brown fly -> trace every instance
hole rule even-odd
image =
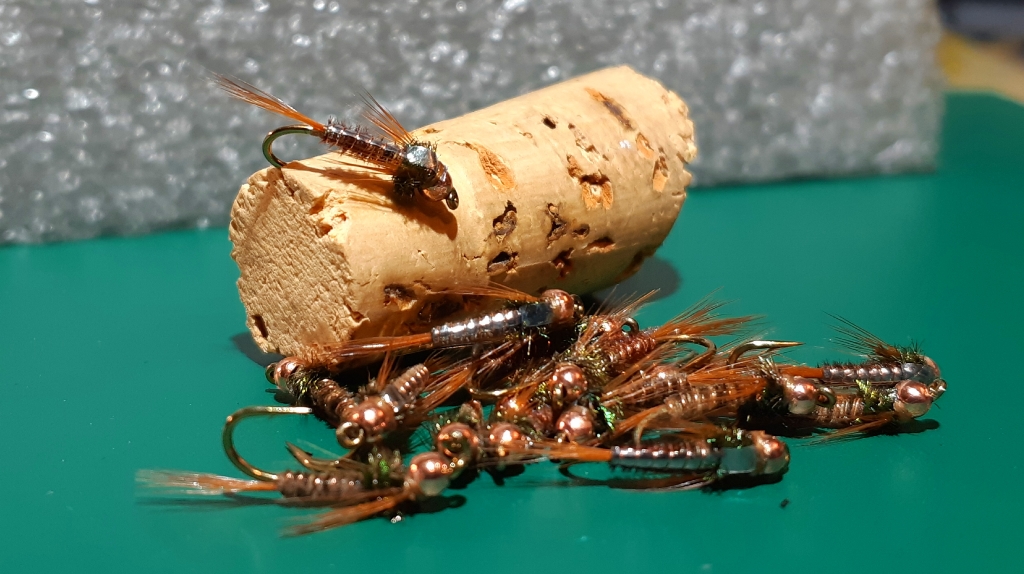
[[[421,197],[434,202],[443,200],[452,211],[458,207],[459,199],[447,167],[438,159],[435,145],[418,139],[404,128],[391,113],[369,94],[363,94],[364,117],[374,128],[346,124],[330,117],[325,124],[312,119],[278,98],[240,79],[213,73],[216,85],[234,98],[301,123],[275,129],[266,136],[263,143],[263,153],[270,164],[279,168],[285,165],[272,151],[272,145],[282,135],[299,134],[317,137],[323,144],[335,149],[344,155],[357,159],[361,163],[335,162],[345,167],[365,171],[378,176],[390,177],[396,198],[405,200]]]

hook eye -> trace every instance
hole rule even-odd
[[[819,406],[830,409],[836,405],[837,398],[833,390],[826,386],[819,386],[819,393],[815,403]]]
[[[455,189],[452,189],[449,193],[445,199],[445,202],[449,210],[453,210],[457,209],[459,205],[459,197]]]
[[[363,428],[357,424],[350,421],[346,421],[336,430],[336,436],[339,443],[344,447],[350,449],[354,449],[363,443],[365,436],[365,432]]]
[[[264,155],[267,160],[273,167],[282,168],[285,164],[272,152],[272,145],[275,140],[285,135],[300,134],[312,136],[319,138],[323,137],[324,133],[309,126],[301,125],[291,125],[278,128],[268,133],[263,142],[262,149]]]
[[[638,323],[634,318],[628,317],[623,321],[622,330],[624,333],[634,334],[640,331]]]

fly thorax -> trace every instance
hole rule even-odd
[[[438,162],[436,154],[430,147],[419,145],[411,145],[406,148],[403,158],[404,167],[421,172],[424,176],[424,180],[432,180],[438,168]]]

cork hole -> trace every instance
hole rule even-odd
[[[487,265],[487,270],[488,274],[492,274],[507,273],[513,271],[516,267],[518,263],[518,253],[502,251],[495,256]]]
[[[511,168],[502,157],[485,147],[479,144],[467,142],[460,144],[471,149],[477,154],[480,167],[488,177],[490,182],[495,189],[499,191],[505,192],[513,190],[517,186],[515,175]]]
[[[309,209],[308,213],[311,215],[315,215],[320,213],[324,208],[326,203],[327,193],[316,198],[312,203]]]
[[[557,123],[550,117],[546,115],[543,119],[542,123],[546,126],[551,129],[555,129],[557,127]]]
[[[639,154],[646,159],[651,160],[655,159],[656,155],[652,146],[650,145],[649,141],[642,133],[638,133],[636,137],[636,147]]]
[[[333,227],[332,225],[326,222],[321,221],[317,225],[316,233],[319,237],[323,237],[327,235],[332,231]]]
[[[587,224],[583,224],[578,227],[572,231],[573,235],[576,239],[585,239],[589,235],[590,231],[590,226]]]
[[[414,291],[406,286],[399,284],[388,284],[383,289],[383,294],[384,298],[383,302],[385,307],[395,305],[402,311],[407,311],[413,307],[417,299]]]
[[[432,134],[441,133],[439,132],[442,131],[432,127],[427,127],[422,130],[423,133],[428,134]]]
[[[587,245],[586,250],[591,253],[606,253],[614,249],[615,244],[611,237],[605,236],[591,242]]]
[[[254,325],[262,338],[266,339],[268,336],[268,331],[264,320],[262,316],[257,314],[251,316]]]
[[[514,231],[517,225],[517,210],[512,202],[508,200],[503,213],[492,221],[493,232],[499,241]]]
[[[551,227],[547,237],[547,240],[549,244],[563,237],[568,229],[569,223],[562,218],[559,213],[559,206],[549,203],[547,206],[547,214],[551,221]]]
[[[560,278],[564,278],[572,271],[573,264],[571,257],[573,250],[574,249],[570,248],[559,253],[552,261],[552,263],[558,272]]]
[[[596,90],[591,88],[586,88],[587,93],[596,101],[602,104],[626,130],[635,130],[635,125],[623,107],[618,102]]]
[[[664,190],[669,179],[669,172],[666,153],[665,154],[663,149],[659,147],[659,155],[657,161],[655,162],[654,169],[652,176],[652,186],[655,191],[660,193]]]

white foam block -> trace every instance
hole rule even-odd
[[[700,155],[693,168],[697,184],[928,169],[934,164],[942,108],[941,81],[932,54],[941,29],[932,0],[638,0],[628,3],[614,0],[396,1],[261,0],[203,5],[177,0],[150,0],[137,6],[94,0],[54,0],[0,4],[0,243],[27,242],[144,232],[165,227],[223,225],[236,189],[250,173],[266,165],[259,150],[263,134],[285,122],[226,97],[205,82],[201,66],[249,79],[315,117],[353,114],[358,89],[368,89],[410,128],[453,116],[610,64],[626,64],[657,78],[688,101],[696,126]]]

